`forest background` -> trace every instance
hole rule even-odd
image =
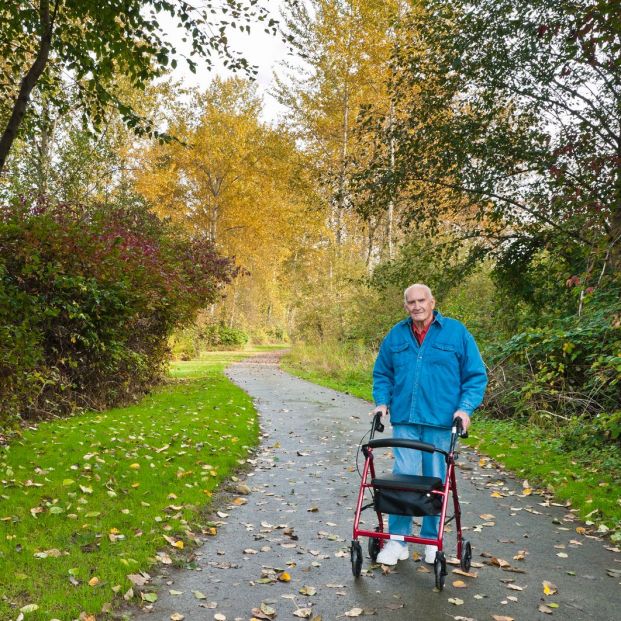
[[[475,5],[463,0],[312,0],[287,2],[279,17],[257,2],[221,2],[194,9],[182,1],[41,1],[0,7],[0,392],[2,437],[15,433],[24,422],[133,401],[162,379],[171,354],[192,359],[208,348],[242,346],[247,341],[293,343],[292,365],[343,376],[351,385],[367,380],[376,348],[389,326],[403,317],[402,290],[413,281],[430,284],[442,313],[461,319],[476,337],[491,373],[485,413],[492,418],[526,421],[561,437],[560,449],[604,452],[617,464],[621,437],[621,277],[621,26],[615,1],[482,0]],[[229,31],[259,27],[287,41],[292,53],[277,68],[273,95],[285,112],[268,123],[253,79],[253,64],[229,47]],[[204,88],[187,88],[169,73],[178,64],[218,58],[238,72],[235,77],[214,79]],[[186,56],[167,38],[162,15],[178,23],[192,51]]]

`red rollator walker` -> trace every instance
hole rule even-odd
[[[448,452],[424,442],[404,439],[374,439],[375,431],[384,431],[381,416],[378,412],[373,419],[368,443],[361,445],[365,460],[355,514],[351,547],[352,570],[355,577],[359,577],[362,569],[363,556],[359,537],[368,537],[368,553],[374,564],[385,541],[391,539],[403,542],[438,546],[434,563],[435,585],[439,591],[443,589],[447,572],[443,542],[445,526],[454,519],[457,538],[457,554],[462,570],[470,571],[472,552],[470,543],[463,539],[461,527],[461,512],[458,497],[455,473],[456,445],[459,437],[466,437],[461,418],[454,419]],[[376,475],[373,454],[373,449],[394,447],[443,454],[446,461],[446,476],[444,481],[437,477],[396,474]],[[440,515],[437,539],[392,534],[384,530],[383,513],[412,516]],[[360,529],[360,519],[362,511],[373,507],[377,515],[378,525],[374,530]],[[452,495],[454,514],[447,518],[449,495]],[[371,502],[364,504],[367,490],[372,498]]]

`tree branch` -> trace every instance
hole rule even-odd
[[[55,18],[60,4],[60,0],[54,7],[53,14],[50,16],[50,0],[40,0],[39,5],[40,29],[40,40],[37,55],[32,65],[22,80],[19,92],[14,104],[10,118],[0,140],[0,174],[4,168],[9,152],[17,135],[28,105],[31,92],[45,69],[48,61],[52,38]]]

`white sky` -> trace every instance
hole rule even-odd
[[[259,94],[263,97],[264,103],[263,117],[265,121],[270,122],[274,121],[286,111],[268,94],[273,82],[273,72],[279,61],[285,59],[287,52],[287,47],[279,35],[274,36],[265,33],[263,24],[258,22],[251,26],[251,34],[231,29],[227,34],[232,49],[240,51],[250,63],[258,67],[257,81]],[[216,61],[216,67],[212,72],[208,71],[204,63],[198,62],[198,68],[196,74],[190,72],[184,60],[180,59],[177,68],[173,73],[174,77],[182,81],[187,86],[205,88],[211,81],[216,74],[225,78],[233,74]],[[263,5],[269,9],[275,19],[280,19],[280,8],[284,5],[284,0],[264,0]],[[180,51],[184,49],[179,30],[170,22],[171,39]]]

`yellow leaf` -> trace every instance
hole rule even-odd
[[[526,488],[524,489],[523,490],[523,494],[524,496],[528,496],[532,494],[533,492],[534,491],[530,488]]]
[[[130,468],[131,469],[136,470],[140,468],[140,464],[138,463],[133,463],[129,466]]]
[[[467,588],[467,586],[465,582],[461,580],[457,580],[453,582],[452,585],[455,588]]]
[[[93,587],[100,583],[100,579],[98,577],[94,576],[88,582],[89,586]]]
[[[491,493],[491,497],[494,498],[501,498],[503,497],[502,494],[497,491],[495,491]]]
[[[278,580],[282,582],[289,582],[291,579],[291,577],[289,573],[285,571],[285,572],[280,573],[278,576]]]
[[[184,549],[184,543],[182,540],[178,540],[173,544],[172,545],[177,548],[180,549]]]
[[[545,595],[551,595],[556,594],[558,590],[557,586],[550,582],[546,580],[544,580],[542,584],[543,584],[543,591]]]

